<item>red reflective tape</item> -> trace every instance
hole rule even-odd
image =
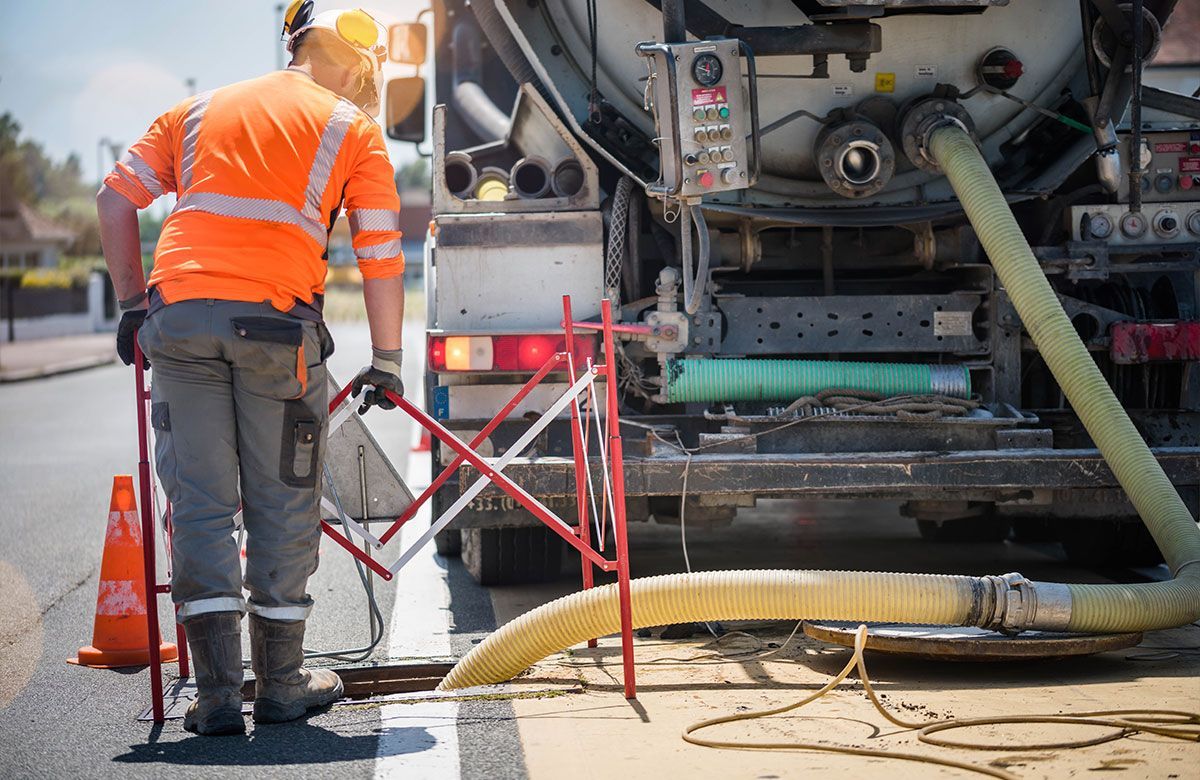
[[[394,576],[389,570],[365,552],[361,550],[343,535],[332,528],[328,522],[321,520],[321,527],[323,532],[367,566],[386,581],[390,581]]]
[[[1186,362],[1200,361],[1200,321],[1181,321],[1170,323],[1148,323],[1120,322],[1111,326],[1110,355],[1114,363],[1125,365],[1164,361]]]

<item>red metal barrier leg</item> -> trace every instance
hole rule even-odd
[[[613,514],[617,552],[617,566],[623,664],[624,693],[627,699],[636,699],[636,694],[632,626],[632,612],[628,544],[626,532],[625,493],[623,469],[623,457],[618,406],[616,372],[610,302],[606,298],[602,303],[601,311],[604,336],[607,401],[607,418],[609,433],[610,458],[613,484]]]
[[[586,442],[582,439],[579,402],[577,397],[571,401],[571,427],[577,499],[577,519],[580,540],[587,546],[591,547],[590,526],[587,511],[586,480],[585,469],[589,468],[586,457]],[[570,296],[563,295],[565,342],[568,365],[569,385],[573,385],[577,379],[574,363],[574,338]],[[581,555],[582,585],[584,590],[592,588],[594,583],[592,563],[585,556]],[[598,642],[594,637],[587,640],[588,648],[595,648]]]
[[[151,503],[150,473],[146,416],[146,403],[148,399],[145,383],[142,352],[135,333],[134,350],[139,456],[138,472],[141,516],[145,595],[146,599],[152,716],[155,723],[164,723],[163,694],[160,649],[162,643],[158,617],[158,597],[155,552],[156,537]]]
[[[184,625],[176,618],[176,636],[178,652],[178,663],[179,675],[182,679],[190,677],[189,655],[187,641],[186,631]]]

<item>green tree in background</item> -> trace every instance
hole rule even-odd
[[[404,165],[397,169],[396,176],[396,183],[398,191],[429,190],[431,186],[430,169],[426,158],[418,158]]]
[[[0,210],[13,210],[19,202],[28,204],[49,218],[72,230],[76,237],[67,254],[74,255],[100,255],[100,244],[94,201],[94,186],[84,181],[79,157],[71,153],[64,162],[57,162],[48,157],[39,143],[21,136],[21,126],[11,114],[7,112],[0,116]]]

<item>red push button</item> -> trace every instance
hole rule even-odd
[[[1193,186],[1195,182],[1193,176],[1189,174],[1181,174],[1178,179],[1178,187],[1182,190],[1190,190]]]
[[[708,171],[704,171],[699,174],[698,181],[701,186],[706,188],[713,186],[714,178],[712,173]]]

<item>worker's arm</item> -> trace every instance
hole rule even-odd
[[[395,407],[383,390],[401,395],[402,339],[404,296],[403,281],[404,259],[399,228],[399,200],[394,179],[394,173],[379,127],[365,120],[357,128],[359,142],[345,189],[345,203],[355,252],[363,279],[364,299],[372,342],[372,363],[354,379],[353,392],[358,393],[368,386],[374,388],[365,392],[361,413],[374,404],[386,409]]]
[[[147,289],[142,262],[137,207],[123,195],[107,186],[103,186],[96,197],[101,242],[105,260],[118,301],[132,300]],[[146,308],[145,300],[129,308]]]
[[[363,280],[363,294],[373,348],[381,350],[398,350],[402,348],[402,333],[404,306],[404,294],[403,275],[385,278],[368,278]]]
[[[178,107],[157,119],[145,134],[125,153],[106,177],[96,199],[103,253],[118,300],[124,313],[118,326],[116,342],[118,354],[127,365],[133,363],[135,334],[145,319],[147,312],[147,285],[142,264],[138,211],[149,206],[157,197],[175,190],[173,163],[173,128],[178,122]]]

